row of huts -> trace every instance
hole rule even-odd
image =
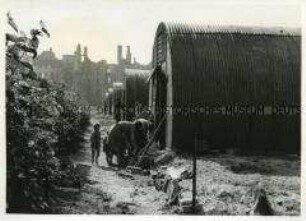
[[[147,82],[147,80],[150,75],[151,71],[143,69],[125,69],[124,74],[123,82],[114,82],[112,87],[108,89],[105,100],[103,101],[105,113],[111,115],[115,116],[116,120],[132,120],[143,111],[148,108],[148,104],[149,88]]]
[[[140,78],[137,74],[127,79],[125,91],[121,96],[121,102],[128,106],[139,102],[149,107],[156,127],[161,126],[157,140],[163,147],[167,147],[182,151],[193,151],[196,145],[200,148],[210,148],[222,150],[235,149],[242,153],[261,152],[286,152],[299,153],[301,136],[301,117],[300,113],[301,95],[301,35],[299,30],[287,30],[276,28],[269,28],[221,26],[217,27],[167,23],[160,23],[156,32],[153,49],[153,63],[151,73]]]

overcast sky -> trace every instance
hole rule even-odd
[[[37,26],[40,19],[44,20],[51,34],[51,38],[42,38],[41,43],[40,50],[46,50],[51,46],[59,59],[62,54],[73,54],[77,43],[88,46],[90,58],[95,61],[105,59],[109,62],[116,62],[116,48],[118,44],[126,45],[130,45],[132,53],[140,62],[147,63],[151,61],[152,47],[155,32],[159,22],[164,21],[209,24],[219,24],[269,26],[296,27],[300,27],[301,17],[301,0],[200,0],[167,0],[144,1],[134,0],[125,1],[118,0],[6,0],[7,8],[21,29],[27,32],[33,27]]]

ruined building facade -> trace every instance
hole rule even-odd
[[[113,90],[114,85],[122,84],[125,80],[125,75],[126,69],[146,70],[150,69],[150,65],[142,65],[136,62],[136,58],[132,63],[132,55],[130,45],[125,48],[119,44],[117,48],[117,64],[110,64],[105,60],[101,60],[97,62],[94,62],[89,58],[88,53],[89,49],[78,44],[73,54],[62,55],[62,59],[57,59],[51,47],[48,51],[41,52],[34,64],[35,65],[35,69],[39,76],[46,79],[52,83],[62,83],[66,85],[71,89],[79,94],[91,105],[101,105],[106,96],[108,96],[109,91]],[[125,59],[123,56],[123,48],[126,52]]]

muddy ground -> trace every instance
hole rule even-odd
[[[197,199],[203,206],[203,214],[212,215],[248,215],[254,205],[254,188],[259,185],[263,187],[266,191],[273,208],[278,215],[300,215],[300,159],[296,156],[274,157],[252,156],[254,157],[242,157],[226,155],[216,157],[208,156],[198,158],[197,165]],[[178,208],[166,206],[167,195],[163,192],[157,191],[153,185],[153,181],[150,176],[133,175],[131,176],[119,176],[119,169],[115,167],[108,167],[102,150],[99,160],[99,166],[95,166],[91,165],[91,153],[89,139],[92,129],[91,125],[85,135],[86,141],[83,148],[75,155],[70,158],[76,164],[81,164],[86,170],[87,181],[82,185],[80,189],[67,188],[65,193],[55,209],[56,213],[73,214],[146,214],[150,215],[161,214],[175,214]],[[102,125],[101,130],[103,136],[114,121],[110,118],[99,115],[94,115],[91,120],[92,125],[97,122]],[[192,160],[187,157],[177,156],[174,161],[166,166],[171,166],[175,168],[185,167],[191,170],[192,164]],[[181,181],[182,191],[190,193],[192,183],[191,179]]]

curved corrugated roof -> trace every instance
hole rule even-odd
[[[203,25],[191,24],[179,23],[165,22],[161,22],[158,27],[157,34],[161,32],[165,32],[170,36],[184,34],[188,34],[195,35],[205,33],[236,33],[255,34],[278,35],[296,35],[301,36],[301,30],[297,28],[292,28],[272,27],[268,27],[246,26],[235,26],[231,25],[227,26],[223,25]]]

